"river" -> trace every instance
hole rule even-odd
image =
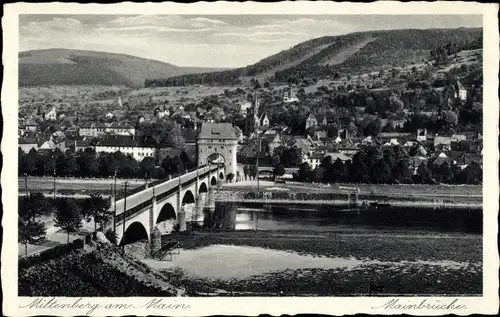
[[[422,208],[402,208],[387,206],[368,207],[360,209],[322,205],[287,206],[239,203],[233,204],[217,203],[214,214],[205,214],[205,224],[212,227],[230,230],[264,230],[277,231],[281,230],[316,231],[327,231],[375,229],[386,230],[419,230],[441,232],[459,232],[482,233],[482,210],[457,210]]]

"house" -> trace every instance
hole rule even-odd
[[[241,115],[246,116],[248,115],[248,111],[252,106],[253,105],[249,102],[245,102],[247,103],[244,103],[237,105],[237,110]]]
[[[454,164],[456,163],[454,159],[453,158],[448,156],[443,152],[441,152],[431,163],[439,167],[440,166],[446,162],[447,163],[450,165]]]
[[[154,115],[157,119],[161,119],[161,118],[170,116],[170,110],[163,106],[159,106],[154,109]]]
[[[395,139],[399,140],[402,139],[407,139],[411,137],[412,133],[391,132],[382,132],[377,135],[377,136],[383,143],[390,142],[394,140]]]
[[[234,126],[235,133],[238,138],[238,142],[243,142],[244,140],[244,136],[243,132],[238,126]]]
[[[322,130],[317,129],[319,130],[316,130],[314,136],[316,140],[321,140],[326,138],[327,136],[327,131],[320,129]]]
[[[309,155],[304,156],[303,162],[307,162],[309,165],[313,170],[320,165],[322,160],[324,156],[324,154],[319,152],[316,152]]]
[[[351,160],[351,157],[343,153],[338,152],[330,153],[332,152],[328,152],[323,156],[326,157],[328,156],[332,158],[331,159],[332,163],[339,159],[344,163]]]
[[[305,126],[306,130],[310,128],[316,128],[314,127],[318,126],[318,121],[317,121],[315,116],[312,113],[307,117],[306,121],[306,125]]]
[[[285,103],[289,103],[298,102],[299,100],[296,96],[292,89],[288,89],[290,90],[285,91],[283,95],[283,102]]]
[[[30,123],[26,123],[24,126],[25,130],[28,131],[32,132],[36,132],[38,128],[38,125],[36,124]]]
[[[424,156],[413,156],[409,158],[408,164],[412,171],[413,175],[416,175],[418,170],[418,168],[421,164],[422,163],[427,164],[428,160],[428,158]]]
[[[270,122],[267,114],[263,114],[260,119],[261,126],[265,128],[269,127],[269,124]]]
[[[455,89],[454,96],[454,97],[459,99],[460,101],[465,102],[467,99],[467,91],[458,79],[454,85],[453,85]]]
[[[111,119],[115,116],[110,112],[108,112],[105,116],[109,121]]]
[[[303,138],[297,138],[293,144],[293,147],[295,147],[299,149],[306,155],[312,155],[313,149],[314,149],[314,145],[310,140]]]
[[[46,114],[45,112],[44,119],[50,121],[55,121],[57,118],[57,112],[55,107],[52,107]]]
[[[108,134],[131,136],[135,135],[136,130],[135,127],[129,124],[123,123],[113,123],[110,125],[106,125],[105,132]]]
[[[359,152],[360,148],[355,144],[351,144],[347,143],[345,144],[341,144],[337,145],[337,149],[339,153],[341,153],[351,156]]]
[[[35,138],[18,138],[18,146],[23,152],[28,153],[33,149],[38,150],[38,144]]]
[[[268,154],[271,155],[273,154],[275,149],[280,146],[282,145],[282,141],[280,135],[276,133],[277,134],[264,134],[262,138],[262,142],[263,146],[267,146],[269,150]]]
[[[38,152],[42,154],[46,154],[51,152],[57,149],[60,149],[63,153],[66,149],[65,141],[55,140],[51,139],[42,143],[42,145],[38,148]]]
[[[156,147],[154,143],[146,144],[146,142],[138,142],[135,137],[120,135],[108,135],[97,143],[95,147],[96,153],[111,153],[120,152],[126,155],[130,154],[134,159],[138,161],[142,161],[145,157],[149,157],[156,158]]]
[[[425,129],[417,129],[416,138],[417,141],[426,141],[427,139],[427,129],[423,128]]]
[[[80,136],[95,137],[103,135],[105,135],[107,126],[103,124],[87,123],[82,125],[81,125],[78,131],[78,135]]]

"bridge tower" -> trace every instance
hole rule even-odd
[[[225,177],[231,173],[236,177],[237,171],[237,157],[238,139],[234,128],[231,123],[212,123],[204,122],[201,127],[201,130],[197,138],[198,166],[208,164],[208,159],[212,154],[217,154],[223,157],[225,168]],[[215,176],[218,180],[219,175]]]

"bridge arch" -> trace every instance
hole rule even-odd
[[[166,203],[162,208],[157,218],[156,223],[159,223],[167,220],[176,219],[176,213],[174,208],[170,203]]]
[[[213,175],[210,181],[211,186],[212,185],[216,185],[217,183],[216,177],[214,176]]]
[[[200,186],[199,185],[198,193],[204,193],[208,192],[208,190],[207,186],[205,182],[202,182]]]
[[[195,198],[191,190],[187,190],[185,193],[183,198],[182,199],[181,205],[190,204],[195,203]]]
[[[121,240],[120,245],[124,245],[135,242],[143,240],[149,240],[148,234],[146,229],[142,223],[137,221],[132,223],[127,227],[127,228]]]

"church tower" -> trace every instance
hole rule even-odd
[[[254,129],[257,130],[258,130],[260,126],[259,107],[259,101],[257,95],[257,91],[255,91],[254,98]]]

